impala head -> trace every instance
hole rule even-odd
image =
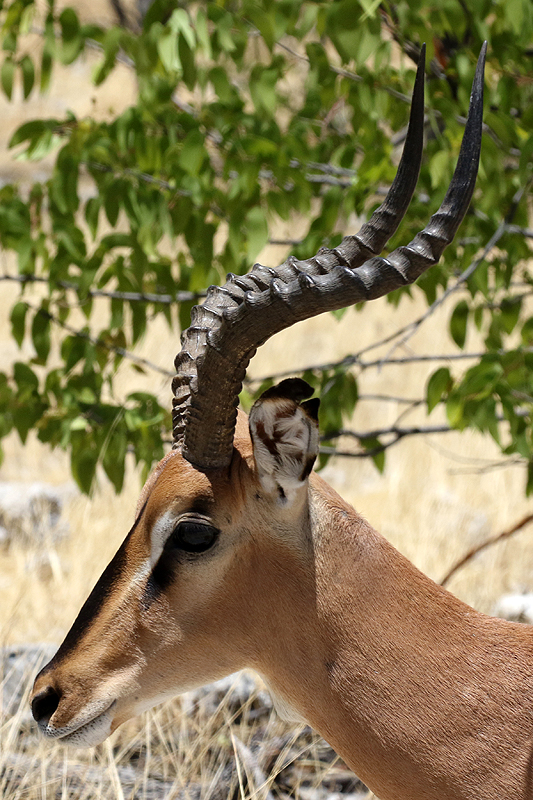
[[[288,380],[267,391],[254,406],[248,419],[236,411],[245,370],[257,347],[271,335],[307,317],[383,295],[414,280],[439,259],[446,245],[451,241],[469,205],[476,179],[481,137],[484,47],[478,64],[467,125],[455,174],[441,207],[410,244],[393,252],[387,259],[377,257],[406,212],[417,181],[422,152],[424,106],[423,91],[424,63],[421,57],[415,84],[408,134],[398,172],[385,201],[357,235],[346,237],[337,249],[321,251],[307,262],[290,259],[275,270],[256,265],[246,277],[230,276],[223,287],[211,287],[204,305],[194,308],[191,327],[183,334],[173,387],[174,447],[157,467],[142,491],[133,527],[95,587],[55,657],[38,675],[32,697],[32,711],[44,734],[78,745],[95,745],[126,719],[170,696],[248,666],[267,675],[283,649],[291,646],[291,632],[304,623],[297,609],[312,607],[315,589],[313,581],[313,526],[318,524],[309,509],[310,474],[318,449],[317,400],[310,400],[311,389],[301,380]],[[310,666],[301,655],[302,681]]]

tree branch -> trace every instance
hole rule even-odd
[[[533,521],[533,514],[529,514],[509,529],[498,534],[488,539],[481,544],[471,549],[459,560],[453,565],[440,582],[440,585],[444,587],[448,584],[452,577],[478,554],[493,545],[510,537],[522,529]]]
[[[447,433],[455,429],[445,425],[434,425],[436,426],[401,428],[396,426],[365,432],[343,429],[330,433],[325,434],[321,437],[321,441],[327,441],[344,436],[356,439],[360,442],[375,440],[382,436],[392,436],[391,440],[380,444],[372,448],[360,451],[344,451],[325,445],[320,445],[320,452],[325,454],[353,458],[367,458],[376,456],[393,446],[407,436],[426,435],[440,433]]]
[[[362,360],[359,354],[367,350],[355,354],[349,355],[338,361],[311,365],[302,368],[285,370],[271,375],[254,378],[246,377],[245,382],[249,385],[257,385],[267,381],[277,381],[295,374],[302,374],[306,372],[323,372],[343,367],[358,366],[361,372],[369,368],[393,365],[403,365],[414,363],[440,361],[451,361],[480,359],[485,353],[484,351],[474,352],[407,356],[399,358],[391,358],[386,361],[379,359],[368,361]],[[533,353],[533,347],[518,348],[520,352]],[[498,354],[503,356],[512,351],[499,350]]]
[[[447,288],[441,296],[417,319],[404,328],[405,333],[399,341],[395,343],[382,361],[387,361],[390,354],[403,345],[414,335],[419,328],[445,301],[449,296],[460,288],[474,273],[477,268],[487,257],[505,233],[509,224],[514,216],[520,201],[531,181],[529,181],[516,192],[511,202],[511,207],[506,216],[482,251],[461,274],[453,285]]]
[[[83,292],[90,297],[101,297],[132,302],[139,302],[169,305],[174,303],[197,302],[206,297],[206,292],[179,291],[174,294],[164,294],[137,292],[110,291],[98,289],[86,288]],[[48,284],[53,283],[48,279],[40,276],[30,275],[17,275],[5,274],[0,276],[0,281],[10,281],[19,283],[24,285],[33,283]],[[67,290],[78,291],[79,287],[74,283],[63,281],[56,281],[55,286]]]
[[[27,302],[28,307],[33,310],[36,314],[43,316],[72,335],[87,341],[96,347],[102,348],[132,362],[141,367],[150,369],[168,378],[172,378],[174,373],[167,370],[142,357],[137,356],[124,348],[110,344],[99,338],[92,336],[86,332],[76,329],[64,322],[47,310],[33,305]]]

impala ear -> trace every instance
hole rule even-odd
[[[298,489],[302,487],[311,472],[319,448],[318,418],[319,398],[307,400],[314,390],[302,379],[288,379],[264,392],[251,409],[249,420],[249,424],[258,476],[264,490],[271,494],[275,494],[284,506],[291,503]]]

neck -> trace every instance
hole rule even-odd
[[[322,734],[381,800],[492,800],[533,798],[533,713],[531,707],[533,684],[533,636],[532,629],[480,615],[424,576],[318,478],[311,489],[311,525],[313,533],[313,562],[304,588],[300,580],[298,594],[304,606],[292,618],[299,621],[288,629],[283,664],[261,669],[274,692]]]

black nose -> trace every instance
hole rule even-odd
[[[57,709],[61,698],[60,694],[50,685],[37,694],[33,699],[31,703],[32,714],[35,720],[39,723],[43,723],[47,724],[51,717]]]

